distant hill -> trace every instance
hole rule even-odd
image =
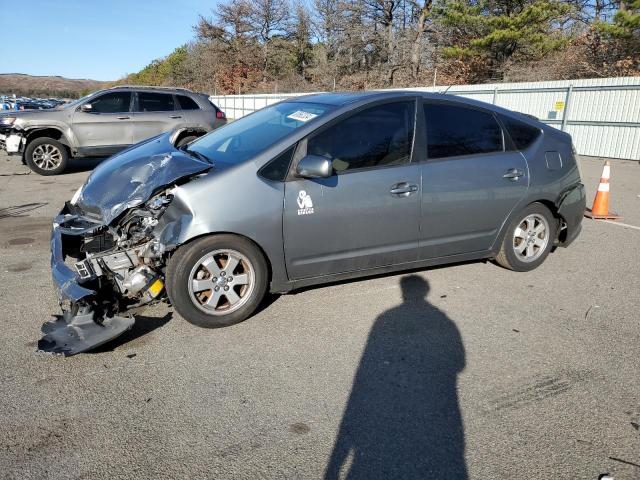
[[[35,76],[18,73],[2,73],[0,76],[0,94],[15,94],[19,96],[76,98],[92,91],[107,87],[112,83],[87,79],[70,79],[58,76]]]

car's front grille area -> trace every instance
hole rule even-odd
[[[111,249],[115,246],[115,242],[112,235],[108,232],[103,232],[95,235],[89,236],[83,238],[83,242],[81,246],[81,251],[87,253],[98,253],[106,251]]]

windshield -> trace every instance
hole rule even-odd
[[[285,102],[266,107],[248,116],[233,122],[224,127],[210,133],[189,145],[189,150],[197,152],[204,155],[215,163],[237,164],[246,161],[275,143],[306,123],[334,108],[330,105],[300,102]]]

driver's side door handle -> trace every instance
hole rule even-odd
[[[390,193],[393,195],[401,196],[405,197],[413,193],[418,191],[418,186],[414,184],[409,184],[406,182],[402,182],[392,186]]]
[[[511,179],[513,181],[517,181],[520,177],[524,176],[524,172],[515,168],[510,168],[503,176],[503,178]]]

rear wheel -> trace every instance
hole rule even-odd
[[[68,163],[68,152],[65,146],[56,140],[46,137],[43,137],[35,139],[29,143],[25,151],[25,159],[27,164],[34,172],[44,176],[57,175],[66,170]]]
[[[214,328],[226,326],[241,322],[250,316],[259,305],[266,292],[268,277],[267,264],[260,250],[249,240],[232,235],[218,235],[197,240],[180,248],[171,258],[167,267],[167,292],[172,303],[180,315],[192,324],[207,328]]]
[[[529,271],[534,269],[544,262],[552,247],[557,235],[557,222],[548,208],[539,203],[533,203],[521,211],[510,224],[507,231],[500,251],[495,259],[497,263],[506,268],[516,271]]]

